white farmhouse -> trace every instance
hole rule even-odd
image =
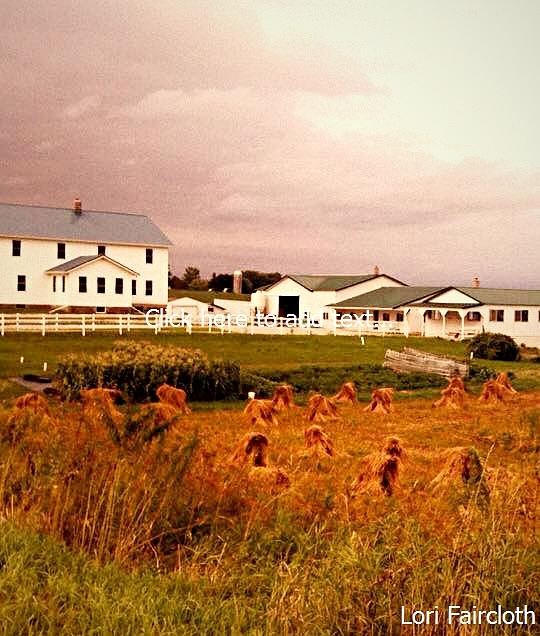
[[[0,260],[3,270],[0,280],[0,311],[21,308],[31,308],[37,311],[106,312],[122,312],[153,307],[165,307],[168,299],[168,250],[171,243],[151,219],[144,215],[83,210],[80,200],[76,199],[72,209],[54,208],[13,204],[0,204]]]

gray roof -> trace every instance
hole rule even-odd
[[[372,308],[389,309],[398,307],[429,296],[447,288],[439,287],[426,287],[405,286],[401,287],[382,287],[372,291],[342,301],[333,305],[333,307],[355,308]]]
[[[168,246],[173,244],[150,218],[144,215],[84,210],[79,215],[71,209],[0,203],[0,235],[16,238],[38,238],[56,240],[68,240],[101,243],[131,244],[153,246]]]
[[[64,272],[68,272],[94,260],[98,259],[102,255],[91,255],[87,256],[80,256],[66,262],[60,264],[45,271],[47,273]]]
[[[506,305],[529,306],[540,306],[540,290],[512,289],[503,289],[475,287],[456,287],[454,288],[468,295],[476,300],[480,303],[487,305]]]
[[[403,286],[405,287],[383,287],[361,295],[336,303],[331,307],[354,308],[369,308],[390,309],[411,304],[422,306],[443,307],[462,307],[467,308],[477,305],[505,305],[528,306],[540,306],[540,290],[498,289],[447,286],[431,287]],[[437,303],[437,297],[451,289],[457,290],[471,297],[471,303]]]
[[[80,256],[48,269],[45,273],[51,274],[60,273],[68,273],[88,263],[98,260],[105,260],[121,268],[134,273],[137,274],[134,270],[107,256],[102,254],[93,254],[95,255]]]

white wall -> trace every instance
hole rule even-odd
[[[237,300],[216,298],[213,303],[219,307],[223,307],[226,312],[235,315],[243,315],[250,316],[250,311],[251,305],[250,301]]]
[[[44,272],[76,257],[97,254],[98,243],[66,241],[66,259],[57,259],[57,241],[34,239],[21,239],[21,256],[12,256],[12,239],[0,237],[0,260],[3,269],[0,281],[0,304],[53,305],[67,304],[52,295],[52,278]],[[106,244],[106,255],[137,272],[137,296],[131,296],[131,283],[124,286],[124,296],[129,298],[129,303],[140,304],[166,305],[168,297],[168,249],[164,247],[153,247],[153,264],[146,264],[146,249],[145,245],[135,246]],[[107,277],[106,285],[114,290],[114,278],[119,276],[117,268],[115,274],[104,266],[105,261],[101,261],[96,265],[107,274],[94,274]],[[96,306],[89,294],[81,294],[77,293],[77,299],[70,298],[68,303],[91,307]],[[110,298],[107,293],[107,302],[103,304],[103,295],[100,294],[100,306],[125,306],[117,303],[119,297]],[[17,292],[17,275],[26,275],[26,292]],[[153,280],[153,292],[151,296],[145,296],[145,280]],[[72,277],[77,279],[76,283],[78,291],[78,275],[85,275],[84,267],[79,272],[68,275],[68,279]],[[89,278],[88,284],[89,292],[96,286]]]
[[[301,315],[308,311],[313,315],[318,314],[321,310],[328,313],[331,320],[334,311],[326,307],[342,300],[378,289],[384,286],[403,286],[399,283],[383,275],[376,278],[365,281],[338,291],[316,291],[312,292],[290,278],[286,278],[276,284],[267,292],[258,292],[264,294],[266,300],[265,307],[265,312],[277,315],[279,311],[279,296],[299,296],[299,310]],[[254,293],[252,300],[256,302]]]

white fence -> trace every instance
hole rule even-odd
[[[288,326],[286,319],[277,319],[270,324],[251,318],[245,320],[243,324],[235,324],[233,319],[227,321],[228,315],[214,315],[206,323],[179,324],[175,322],[171,325],[163,324],[158,316],[147,317],[141,314],[97,314],[0,314],[0,337],[12,333],[39,333],[43,336],[53,333],[77,333],[83,336],[98,331],[113,331],[120,335],[137,330],[146,330],[157,334],[164,329],[175,331],[180,330],[184,332],[236,333],[286,335],[325,335],[329,334],[362,337],[366,335],[389,335],[393,334],[408,335],[402,331],[403,322],[360,322],[356,325],[347,327],[329,323],[324,326],[317,326],[306,323],[294,327]]]

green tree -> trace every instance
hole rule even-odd
[[[189,289],[195,281],[200,279],[200,271],[197,267],[191,266],[186,266],[182,279],[188,287]]]

